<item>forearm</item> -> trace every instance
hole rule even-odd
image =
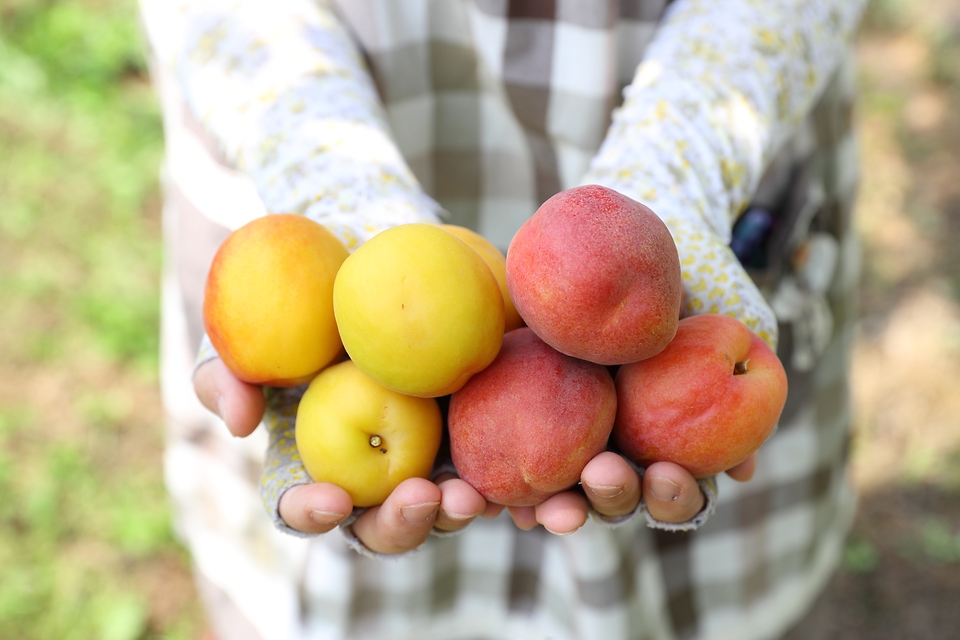
[[[679,0],[649,48],[602,147],[592,165],[588,178],[626,187],[649,203],[660,203],[660,209],[695,212],[704,217],[718,234],[729,240],[730,227],[754,191],[770,158],[812,107],[851,43],[865,0],[740,0],[720,3],[707,0]]]
[[[186,103],[229,161],[252,178],[268,212],[301,212],[331,228],[352,249],[382,228],[406,222],[436,221],[438,206],[425,195],[394,144],[375,89],[356,46],[332,12],[309,0],[249,1],[207,0],[169,3],[158,0],[140,0],[147,31],[159,61],[173,69]]]
[[[752,196],[769,161],[797,124],[806,116],[848,50],[864,6],[865,0],[738,0],[720,3],[706,0],[678,0],[652,42],[599,151],[583,181],[607,185],[647,204],[666,221],[681,248],[687,313],[728,313],[741,319],[775,346],[777,322],[765,304],[749,291],[749,280],[728,249],[732,225]]]

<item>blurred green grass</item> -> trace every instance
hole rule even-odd
[[[30,316],[33,306],[42,303],[46,311],[39,325],[17,327],[27,334],[2,343],[9,358],[53,357],[68,348],[73,335],[95,340],[110,357],[135,361],[146,370],[155,369],[158,333],[156,279],[160,255],[155,221],[144,221],[142,213],[149,197],[155,197],[157,168],[163,143],[155,101],[146,82],[141,43],[136,29],[133,3],[23,2],[4,8],[0,15],[0,156],[0,236],[2,279],[0,286],[10,299],[0,317],[6,326]]]
[[[169,510],[160,475],[162,416],[156,391],[159,323],[160,222],[157,180],[162,150],[162,132],[156,100],[149,85],[134,0],[67,1],[5,0],[0,6],[0,378],[0,633],[0,638],[119,640],[198,637],[202,629],[189,578],[188,561],[172,536]]]

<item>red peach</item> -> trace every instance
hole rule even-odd
[[[532,506],[576,484],[585,465],[606,448],[616,411],[616,395],[612,377],[605,367],[561,354],[542,341],[528,328],[520,328],[506,334],[499,354],[490,366],[474,376],[451,397],[448,420],[452,460],[462,479],[478,490],[488,501],[509,506]]]
[[[612,435],[613,441],[627,457],[643,467],[659,460],[677,463],[698,478],[708,477],[731,468],[745,460],[760,447],[776,426],[787,397],[787,378],[782,364],[772,349],[742,323],[728,316],[708,314],[681,319],[675,338],[661,353],[649,359],[619,367],[616,377],[618,412]]]
[[[548,344],[567,355],[606,365],[639,361],[657,354],[673,339],[679,318],[682,286],[677,248],[665,224],[649,208],[613,190],[596,184],[566,190],[548,199],[518,231],[510,245],[506,260],[508,287],[522,319]]]

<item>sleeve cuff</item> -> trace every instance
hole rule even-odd
[[[698,480],[698,484],[705,497],[705,504],[702,510],[691,520],[681,523],[668,523],[655,520],[644,507],[644,512],[648,527],[668,531],[689,531],[697,529],[705,523],[716,509],[717,497],[717,486],[715,477]]]
[[[204,332],[198,351],[191,374],[191,382],[200,366],[213,359],[219,358],[219,355],[213,345],[208,335]]]

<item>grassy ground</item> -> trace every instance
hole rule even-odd
[[[0,638],[74,639],[197,638],[202,628],[185,557],[171,536],[167,503],[161,480],[162,415],[157,390],[158,278],[160,260],[157,179],[162,143],[157,108],[146,77],[132,0],[48,2],[5,0],[0,4],[0,358]]]
[[[204,631],[185,556],[170,534],[168,509],[161,481],[162,418],[156,376],[160,249],[157,174],[162,142],[157,110],[145,74],[132,0],[1,0],[0,15],[0,638],[104,640],[198,638]],[[830,586],[820,638],[829,639],[955,638],[960,623],[960,403],[955,385],[960,376],[960,178],[960,0],[874,0],[859,44],[863,95],[859,116],[864,165],[859,221],[864,242],[863,317],[854,363],[857,421],[853,472],[862,492],[862,505],[842,570]]]
[[[864,246],[861,335],[855,352],[853,374],[857,418],[853,472],[862,493],[861,509],[848,547],[845,567],[826,596],[828,619],[822,638],[853,639],[956,638],[960,627],[960,451],[960,304],[960,71],[960,1],[932,0],[921,4],[902,0],[874,0],[859,43],[862,97],[858,122],[864,162],[858,219]]]

